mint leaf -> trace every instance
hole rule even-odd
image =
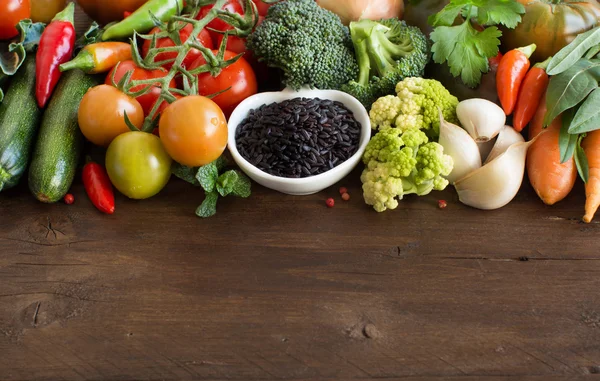
[[[198,172],[198,168],[184,166],[174,161],[171,170],[172,174],[179,178],[196,186],[201,186],[196,176],[197,172]]]
[[[251,180],[244,174],[238,171],[238,180],[235,185],[232,192],[233,195],[238,197],[245,198],[249,197],[251,194]]]
[[[210,217],[216,214],[217,201],[219,196],[217,192],[210,192],[205,194],[206,195],[204,200],[201,205],[197,208],[196,213],[197,216],[204,218]]]
[[[488,59],[497,55],[499,50],[501,32],[495,27],[488,27],[484,31],[479,32],[471,26],[471,23],[467,21],[460,25],[451,27],[443,26],[437,27],[431,34],[431,38],[434,43],[432,49],[434,61],[441,64],[447,61],[451,72],[455,77],[460,76],[463,82],[470,87],[476,87],[480,82],[482,73],[489,71],[489,64]]]
[[[199,167],[196,177],[199,183],[206,192],[213,192],[216,186],[216,182],[219,176],[219,172],[215,162]]]
[[[477,7],[477,20],[480,25],[495,25],[502,24],[511,29],[515,28],[522,21],[521,14],[525,14],[525,6],[514,0],[475,0],[471,2]]]
[[[231,170],[224,173],[219,177],[217,181],[216,186],[218,192],[221,196],[225,197],[232,193],[235,185],[238,180],[238,174],[235,170]]]

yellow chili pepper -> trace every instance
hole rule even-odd
[[[109,71],[121,61],[130,60],[132,57],[130,44],[121,42],[103,42],[86,45],[73,60],[60,65],[60,71],[62,72],[74,69],[80,69],[89,74],[95,74]]]

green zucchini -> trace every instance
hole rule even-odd
[[[75,176],[83,142],[83,137],[78,125],[78,107],[88,89],[100,83],[96,77],[89,76],[79,70],[64,72],[44,115],[29,171],[29,189],[40,202],[51,203],[62,199],[69,190]]]
[[[38,107],[35,96],[35,80],[36,64],[34,55],[28,55],[23,65],[13,78],[3,101],[0,105],[0,191],[14,187],[25,173],[39,126],[42,113]]]

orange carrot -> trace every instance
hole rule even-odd
[[[589,132],[582,142],[582,147],[584,150],[588,160],[589,170],[589,177],[585,187],[586,191],[586,200],[584,222],[589,223],[591,222],[600,204],[600,130],[595,130],[597,131]]]
[[[577,175],[577,171],[574,158],[562,164],[560,162],[559,136],[562,124],[562,119],[560,115],[547,127],[547,131],[538,138],[529,149],[527,155],[527,170],[529,179],[532,186],[542,201],[548,205],[552,205],[564,199],[571,191],[575,183]],[[540,103],[539,107],[530,124],[529,139],[533,138],[542,132],[543,128],[543,120],[546,113],[546,100],[544,95]]]

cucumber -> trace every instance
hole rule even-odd
[[[88,89],[100,83],[97,77],[89,76],[79,70],[74,70],[64,73],[43,116],[40,130],[29,171],[29,188],[33,195],[40,201],[46,203],[53,203],[63,198],[70,188],[75,176],[83,142],[83,137],[78,126],[78,110],[80,102]]]
[[[25,173],[39,126],[42,113],[38,107],[35,96],[35,82],[36,64],[34,55],[28,55],[23,65],[13,78],[3,101],[0,105],[0,192],[15,186]]]

